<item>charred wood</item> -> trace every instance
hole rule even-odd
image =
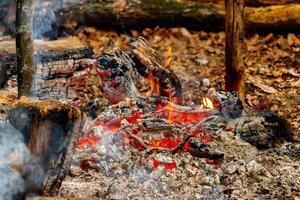
[[[161,56],[157,54],[155,50],[150,47],[146,40],[141,37],[139,37],[136,41],[132,43],[132,55],[136,70],[143,76],[149,79],[152,83],[152,87],[153,96],[160,96],[167,97],[169,101],[179,104],[183,103],[182,102],[182,87],[179,79],[174,72],[173,72],[165,66],[164,67],[163,62]]]
[[[86,73],[88,66],[96,61],[93,58],[94,54],[91,48],[85,47],[81,47],[77,44],[74,44],[74,49],[63,49],[64,43],[67,42],[72,42],[72,39],[64,41],[64,39],[60,45],[57,41],[52,43],[48,42],[42,47],[38,47],[42,44],[37,45],[37,49],[41,50],[36,53],[35,57],[37,70],[34,81],[35,83],[35,90],[33,90],[33,94],[40,99],[61,99],[72,100],[79,97],[85,98],[84,93],[87,89],[88,83],[85,76],[81,76],[82,73]],[[8,48],[9,50],[0,49],[0,55],[2,55],[0,70],[0,84],[2,88],[5,88],[9,82],[17,73],[16,56],[13,48]],[[4,45],[9,43],[4,41]],[[99,80],[97,84],[101,84]],[[76,95],[80,93],[82,95]]]

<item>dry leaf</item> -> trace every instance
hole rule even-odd
[[[294,87],[300,87],[300,79],[295,82],[291,83],[291,86]]]
[[[261,89],[263,92],[271,94],[277,93],[277,90],[274,88],[270,86],[268,86],[258,82],[253,82],[252,84],[257,87]]]

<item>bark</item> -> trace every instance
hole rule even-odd
[[[17,0],[16,19],[16,52],[18,72],[18,94],[19,98],[22,96],[27,96],[27,97],[31,95],[31,91],[33,78],[35,71],[34,51],[33,40],[32,26],[33,22],[33,8],[34,0]]]
[[[225,65],[226,69],[225,82],[225,86],[226,90],[231,92],[233,91],[237,91],[239,95],[240,101],[244,102],[245,91],[244,68],[244,56],[243,52],[244,48],[244,0],[225,0],[226,8],[226,24],[225,28],[226,32],[225,57]]]
[[[222,0],[214,3],[205,0],[177,2],[179,1],[155,0],[131,1],[129,0],[102,0],[98,1],[92,0],[85,0],[83,4],[79,5],[76,1],[68,2],[63,3],[63,14],[60,20],[71,19],[86,24],[94,25],[100,27],[106,27],[117,26],[115,27],[142,28],[152,26],[164,26],[168,27],[173,26],[183,26],[194,29],[217,30],[223,30],[225,22],[225,8]],[[260,0],[248,4],[262,7],[247,7],[245,10],[245,26],[248,31],[292,31],[299,30],[300,20],[300,2],[290,1],[258,1]],[[292,2],[295,4],[288,4]]]
[[[182,1],[168,0],[140,0],[136,1],[132,0],[58,0],[42,2],[37,0],[35,8],[34,27],[34,36],[37,37],[45,36],[53,39],[60,35],[66,29],[73,28],[82,25],[91,25],[103,28],[140,28],[160,26],[169,27],[185,27],[193,29],[216,30],[224,30],[225,18],[225,6],[223,0],[186,0]],[[247,31],[268,32],[275,32],[300,31],[300,4],[299,0],[255,0],[253,1],[249,0],[245,2],[249,7],[245,7],[245,27]],[[13,7],[12,2],[5,4],[0,9],[0,33],[2,23],[6,26],[5,32],[13,32],[11,25],[14,21],[10,7]],[[7,31],[7,26],[10,31]]]
[[[62,99],[66,100],[85,99],[89,88],[91,84],[97,85],[101,84],[99,76],[95,76],[79,75],[86,70],[89,65],[95,61],[93,58],[94,54],[91,48],[85,47],[75,39],[71,38],[61,40],[44,42],[38,41],[35,42],[37,53],[35,57],[37,69],[36,74],[36,86],[35,95],[40,99]],[[17,68],[14,48],[12,46],[12,41],[4,41],[0,43],[0,54],[2,57],[2,64],[0,67],[0,85],[4,88],[11,90],[14,90],[14,78],[17,72]],[[89,77],[95,78],[94,82],[90,82]]]
[[[84,123],[84,115],[77,109],[68,105],[53,101],[28,101],[23,99],[19,100],[15,96],[10,93],[0,92],[0,110],[3,116],[4,112],[10,123],[21,132],[24,138],[24,141],[30,151],[37,159],[44,172],[44,176],[39,178],[43,179],[43,184],[35,187],[37,188],[30,188],[30,192],[41,192],[45,195],[57,195],[61,183],[63,179],[68,172],[72,156],[74,152],[76,142]],[[29,185],[31,183],[25,182]]]

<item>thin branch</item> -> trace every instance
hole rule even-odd
[[[33,78],[33,76],[36,70],[35,68],[34,55],[33,35],[32,31],[33,21],[33,8],[34,0],[17,0],[16,17],[16,55],[17,59],[18,77],[18,97],[24,96],[29,97],[30,95]]]

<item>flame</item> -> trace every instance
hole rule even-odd
[[[155,78],[152,73],[150,73],[147,78],[148,82],[149,80],[150,86],[150,91],[149,91],[145,94],[148,96],[159,96],[160,92],[160,86],[159,84]]]
[[[198,107],[201,109],[214,109],[214,106],[212,101],[207,97],[203,97],[202,100],[202,104]]]
[[[167,56],[164,64],[164,68],[165,66],[166,68],[170,66],[172,59],[173,55],[171,46],[170,48],[169,46],[167,50]]]
[[[174,104],[170,103],[166,106],[167,111],[168,109],[168,113],[167,120],[169,121],[173,121],[172,112],[173,114],[174,108],[173,110],[173,105]]]

